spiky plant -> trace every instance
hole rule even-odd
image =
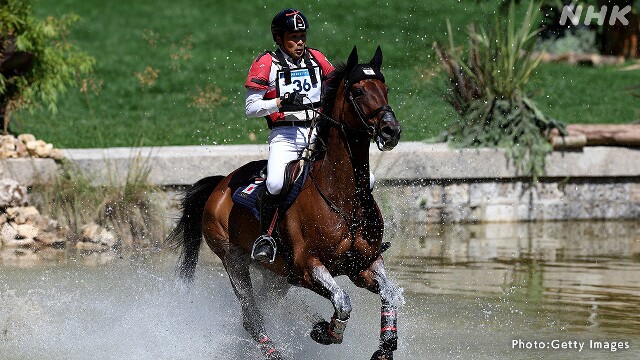
[[[129,162],[128,171],[123,185],[118,182],[115,175],[111,174],[112,181],[109,185],[98,186],[94,185],[91,178],[86,175],[74,164],[70,162],[63,163],[60,174],[51,182],[36,184],[32,189],[34,204],[41,212],[69,227],[72,236],[79,238],[80,229],[83,225],[94,222],[114,232],[119,239],[120,246],[128,249],[151,246],[157,246],[166,234],[167,228],[158,203],[160,188],[147,180],[151,169],[149,159],[134,155]]]
[[[544,173],[545,157],[553,148],[546,138],[545,133],[556,127],[564,132],[562,124],[545,116],[525,92],[525,88],[540,62],[540,57],[531,56],[536,37],[540,30],[536,28],[539,4],[531,0],[519,27],[514,2],[510,3],[509,7],[497,14],[492,32],[488,33],[482,29],[478,33],[473,25],[469,29],[468,54],[465,61],[460,50],[455,47],[451,34],[451,27],[447,23],[450,36],[449,45],[447,50],[435,42],[434,47],[443,68],[448,76],[448,84],[444,97],[460,115],[461,120],[446,131],[445,139],[456,146],[465,147],[500,147],[506,149],[508,158],[512,160],[518,174],[531,177],[535,180]]]

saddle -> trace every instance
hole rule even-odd
[[[285,169],[285,180],[281,194],[284,199],[280,202],[279,213],[283,215],[294,202],[301,191],[309,171],[311,162],[302,159],[290,162]],[[258,220],[260,216],[257,200],[260,193],[266,189],[266,167],[267,161],[264,159],[264,166],[262,166],[260,171],[244,181],[241,182],[234,192],[232,199],[234,203],[246,208],[251,211]]]

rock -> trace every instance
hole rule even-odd
[[[53,148],[53,144],[48,144],[43,141],[39,140],[37,145],[34,151],[37,156],[41,158],[45,158],[49,157],[50,153]]]
[[[11,135],[2,135],[4,136],[0,136],[0,148],[1,146],[3,150],[15,151],[16,149],[16,139]]]
[[[38,222],[41,217],[39,211],[33,206],[28,206],[24,207],[12,208],[7,209],[7,214],[10,210],[17,209],[15,215],[11,217],[16,224],[28,224],[26,223],[34,224]]]
[[[54,232],[40,232],[37,237],[36,240],[44,245],[56,247],[62,247],[66,244],[66,240],[67,239],[58,237],[58,235]]]
[[[53,148],[50,153],[49,156],[55,160],[60,160],[64,159],[64,152],[60,149]]]
[[[5,223],[0,230],[0,238],[1,236],[3,242],[9,241],[10,240],[14,240],[17,236],[18,234],[16,229],[8,223]]]
[[[36,141],[36,137],[34,135],[25,133],[26,134],[22,134],[18,135],[18,140],[19,138],[20,142],[25,143],[25,144],[30,141]]]
[[[102,245],[106,247],[112,247],[116,244],[117,240],[115,235],[111,232],[97,224],[93,223],[85,225],[80,229],[81,235],[81,242],[88,242]]]
[[[28,152],[34,151],[37,145],[37,141],[35,140],[31,140],[26,142],[25,141],[26,148],[30,151]]]
[[[8,223],[5,223],[0,231],[0,236],[5,247],[27,247],[35,244],[35,240],[33,237],[25,238],[19,238],[20,235],[18,230]],[[28,234],[25,229],[24,228],[25,234]]]
[[[9,207],[22,206],[26,205],[28,201],[27,188],[26,186],[20,184],[16,181],[12,179],[0,179],[0,208],[5,208]]]
[[[28,239],[28,238],[35,239],[39,234],[39,230],[34,225],[30,224],[17,224],[15,227],[18,237]]]
[[[27,149],[26,145],[22,142],[18,142],[16,146],[16,153],[18,157],[28,157],[29,155],[28,149]]]

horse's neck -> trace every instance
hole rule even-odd
[[[332,127],[329,131],[327,142],[327,149],[323,166],[324,180],[332,192],[340,192],[342,195],[343,202],[347,203],[359,200],[369,192],[370,169],[369,162],[369,140],[360,134],[356,137],[347,138],[340,128]]]

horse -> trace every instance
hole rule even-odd
[[[273,273],[263,278],[279,287],[276,298],[281,299],[291,286],[304,287],[330,300],[334,309],[331,319],[317,322],[310,332],[311,339],[325,345],[342,343],[344,333],[352,308],[348,294],[333,279],[344,274],[357,286],[379,295],[381,300],[381,329],[378,347],[371,360],[390,360],[397,349],[397,310],[404,301],[401,288],[394,284],[386,273],[382,253],[388,244],[382,242],[384,227],[382,214],[373,197],[370,186],[369,144],[374,140],[380,150],[388,151],[397,145],[402,129],[388,103],[388,90],[381,69],[383,56],[379,46],[369,63],[359,64],[357,50],[354,46],[346,64],[338,64],[332,78],[327,81],[327,89],[322,100],[322,112],[318,123],[315,147],[308,159],[310,168],[299,195],[286,211],[280,214],[275,228],[279,239],[278,254],[272,264],[259,264]],[[193,279],[202,239],[221,260],[242,310],[244,328],[257,344],[266,360],[280,360],[283,356],[268,336],[253,292],[250,272],[252,243],[260,235],[259,222],[250,211],[234,203],[231,198],[238,179],[247,179],[258,172],[265,161],[245,164],[227,176],[211,176],[198,181],[185,191],[181,204],[182,214],[168,239],[169,243],[182,250],[176,270],[180,278],[188,285]]]

